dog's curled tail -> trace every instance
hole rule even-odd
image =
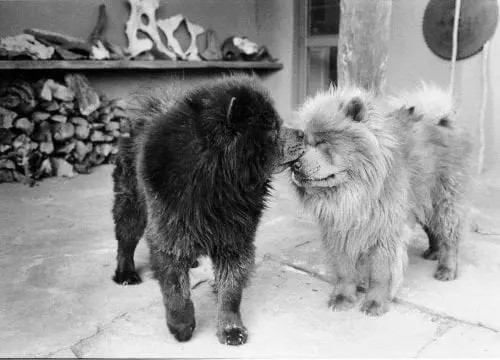
[[[457,110],[457,106],[454,98],[450,93],[437,85],[421,82],[419,87],[412,91],[407,91],[392,97],[389,100],[390,107],[395,110],[405,108],[416,116],[420,116],[425,121],[439,126],[448,127],[455,121]]]

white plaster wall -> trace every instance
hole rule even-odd
[[[448,88],[450,78],[451,62],[443,60],[432,53],[425,43],[422,30],[422,21],[425,8],[428,1],[422,0],[393,0],[391,35],[389,50],[389,59],[387,73],[387,87],[389,91],[397,91],[402,88],[410,88],[417,85],[420,80],[432,82]],[[468,59],[457,62],[455,91],[460,107],[459,121],[467,129],[477,146],[478,132],[478,120],[480,111],[482,82],[481,77],[482,53]],[[500,77],[500,37],[498,29],[490,43],[489,70],[489,93],[485,124],[486,141],[485,168],[486,172],[494,163],[500,163],[500,146],[496,144],[500,138]]]

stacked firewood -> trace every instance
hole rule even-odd
[[[17,80],[0,86],[0,183],[16,181],[32,183],[36,180],[48,176],[61,176],[72,177],[75,173],[89,173],[93,166],[114,161],[118,150],[117,143],[120,137],[129,136],[129,123],[125,109],[124,101],[120,99],[110,100],[104,95],[99,95],[90,85],[87,79],[79,74],[66,74],[63,84],[50,79],[43,79],[33,83]]]

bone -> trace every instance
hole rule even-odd
[[[160,20],[157,21],[157,25],[167,38],[168,44],[179,57],[184,60],[198,61],[202,60],[199,55],[199,51],[196,43],[197,37],[205,32],[204,28],[198,25],[191,23],[182,13],[169,18]],[[190,43],[187,49],[184,51],[174,35],[175,32],[184,21],[188,32],[190,36]]]
[[[176,60],[177,57],[175,53],[167,48],[162,42],[157,28],[157,24],[155,14],[159,6],[159,0],[128,0],[131,10],[129,18],[126,24],[126,33],[128,41],[128,47],[127,51],[130,56],[134,57],[146,51],[153,49],[154,44],[159,52],[163,54],[172,60]],[[151,38],[142,39],[138,38],[138,30],[148,35]],[[147,19],[147,24],[144,23],[142,19],[144,15]]]

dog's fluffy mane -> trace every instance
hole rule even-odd
[[[442,119],[446,119],[454,123],[457,113],[457,103],[452,95],[438,86],[432,83],[420,82],[419,86],[415,90],[409,91],[403,91],[397,95],[389,96],[388,105],[393,110],[402,108],[409,109],[413,108],[416,114],[421,115],[425,121],[439,125]]]

